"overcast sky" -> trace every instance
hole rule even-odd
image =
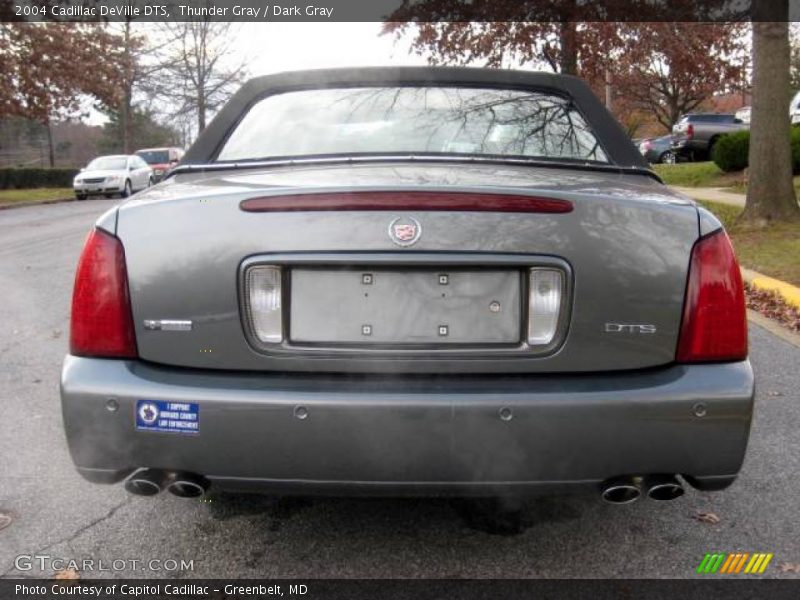
[[[395,44],[393,35],[379,36],[382,23],[248,23],[241,25],[241,36],[236,48],[249,59],[250,73],[254,76],[290,70],[320,68],[355,66],[407,65],[426,64],[425,58],[408,54],[408,43],[402,42]]]
[[[236,38],[232,45],[231,63],[236,64],[245,59],[250,77],[291,70],[338,67],[402,65],[425,65],[426,59],[408,52],[409,45],[406,41],[395,44],[393,35],[379,36],[382,23],[244,23],[234,26]],[[99,125],[107,121],[106,116],[94,110],[89,110],[88,122],[93,125]],[[142,23],[141,28],[153,27],[148,23]]]

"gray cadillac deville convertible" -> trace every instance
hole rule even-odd
[[[231,99],[164,182],[126,201],[100,218],[88,238],[77,271],[72,308],[71,350],[64,363],[61,388],[64,424],[77,471],[92,482],[121,482],[133,493],[199,496],[210,487],[273,493],[506,495],[592,489],[610,502],[629,502],[644,494],[663,501],[683,494],[683,481],[700,490],[719,490],[733,483],[744,459],[753,407],[754,379],[747,357],[746,315],[740,273],[728,238],[715,216],[666,188],[587,86],[575,78],[547,74],[481,69],[391,68],[288,73],[251,80]]]

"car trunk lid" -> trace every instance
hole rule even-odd
[[[565,372],[631,369],[665,364],[674,360],[690,251],[699,234],[695,207],[648,177],[608,172],[486,165],[398,164],[323,165],[179,176],[120,208],[118,233],[125,247],[140,357],[155,362],[200,368],[361,372]],[[244,308],[243,272],[250,265],[277,265],[282,269],[285,340],[271,347],[255,341]],[[527,344],[530,274],[534,268],[556,269],[564,274],[564,306],[555,343],[538,349]],[[145,320],[190,320],[192,328],[176,331],[146,329]],[[396,243],[392,224],[418,227],[420,234],[410,246]],[[533,210],[537,202],[566,208],[563,212]],[[332,204],[325,209],[296,202],[298,195],[306,202]],[[257,201],[276,210],[246,210]],[[373,205],[342,205],[356,198]],[[451,204],[454,197],[474,206]]]

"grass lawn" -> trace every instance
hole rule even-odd
[[[40,202],[70,198],[74,198],[74,191],[70,188],[36,188],[32,189],[12,189],[0,190],[0,204],[20,202]]]
[[[766,229],[746,229],[735,225],[735,221],[742,209],[738,207],[712,202],[701,201],[699,203],[715,214],[723,222],[733,242],[740,265],[800,287],[800,224],[786,224],[776,225]]]
[[[664,164],[653,165],[653,169],[659,174],[667,185],[690,187],[731,187],[742,183],[742,173],[725,173],[712,162],[705,162],[679,163],[674,165]]]
[[[672,165],[666,164],[652,165],[653,169],[659,174],[667,185],[687,187],[706,187],[721,188],[726,191],[745,194],[747,190],[742,172],[725,173],[712,162],[681,163]],[[795,192],[800,198],[800,176],[795,176],[794,181]]]

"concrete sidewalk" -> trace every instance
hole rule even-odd
[[[746,195],[727,191],[721,188],[694,187],[669,186],[673,189],[696,200],[716,202],[744,208]]]

